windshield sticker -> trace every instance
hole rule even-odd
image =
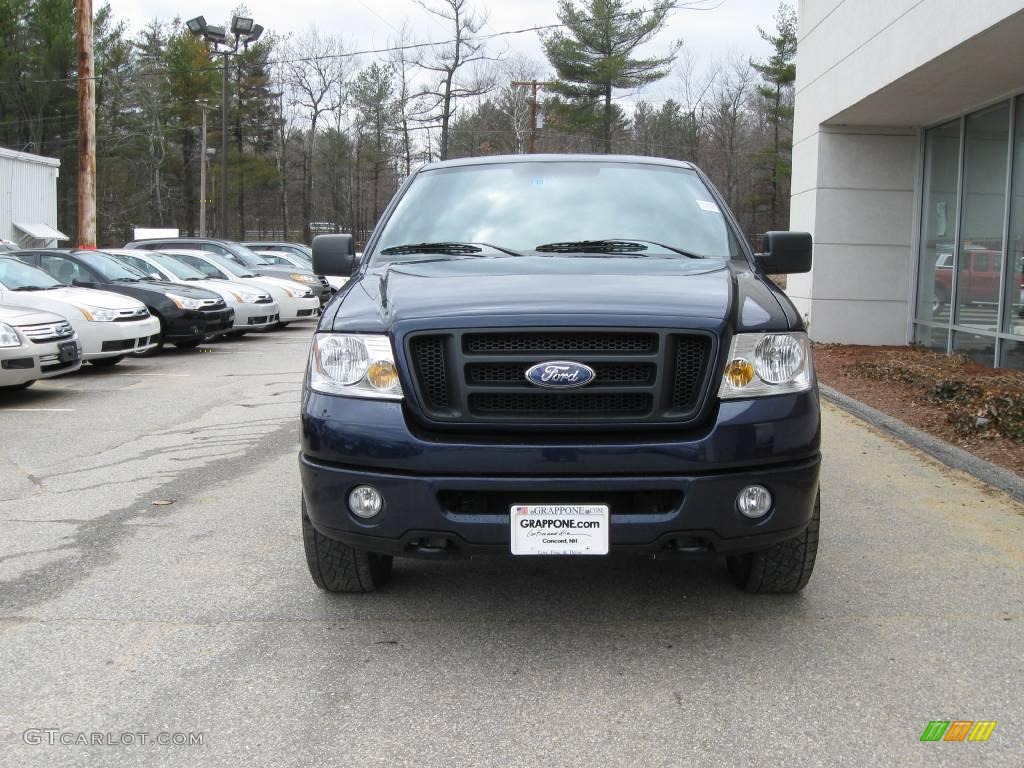
[[[713,202],[701,200],[697,200],[698,206],[704,211],[714,213],[720,213],[720,210],[717,205]]]

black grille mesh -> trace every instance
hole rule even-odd
[[[412,357],[418,380],[429,409],[448,409],[451,405],[447,382],[444,338],[435,336],[415,337],[411,342]]]
[[[530,367],[530,363],[516,364],[490,363],[469,363],[466,367],[466,382],[472,385],[514,385],[530,386],[525,377],[526,370]],[[591,365],[595,371],[595,384],[654,384],[657,367],[652,363],[606,363]]]
[[[653,403],[652,395],[645,393],[609,393],[592,392],[567,394],[557,393],[531,393],[517,394],[495,393],[474,393],[469,396],[470,411],[484,415],[501,415],[514,416],[536,414],[563,416],[600,416],[608,414],[638,416],[646,415],[651,410]]]
[[[561,354],[597,353],[632,354],[651,354],[657,350],[658,337],[654,334],[644,333],[614,333],[592,332],[569,333],[559,332],[524,332],[518,333],[469,334],[463,337],[464,350],[471,354],[518,354],[522,353]]]
[[[676,355],[672,394],[672,409],[690,410],[695,407],[703,384],[705,369],[708,360],[710,348],[710,339],[702,336],[680,336],[676,342]]]

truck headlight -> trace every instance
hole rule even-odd
[[[5,348],[21,346],[21,340],[14,328],[8,324],[0,323],[0,348]]]
[[[812,387],[814,378],[810,346],[806,334],[801,332],[788,333],[762,333],[738,334],[733,337],[718,396],[724,399],[756,397],[805,391]]]
[[[201,308],[203,305],[200,300],[190,298],[167,292],[166,297],[172,301],[177,306],[182,309],[196,310]]]
[[[384,335],[363,335],[328,333],[320,333],[315,336],[312,348],[310,368],[310,388],[321,393],[355,397],[400,400],[403,396],[390,339]]]
[[[97,322],[112,322],[116,320],[119,314],[119,310],[101,308],[85,304],[73,304],[84,315],[87,320]]]

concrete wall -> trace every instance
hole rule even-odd
[[[1024,46],[1004,44],[1024,37],[1024,0],[800,0],[794,137],[791,229],[811,231],[815,239],[815,267],[809,275],[790,276],[788,292],[807,319],[814,339],[849,343],[902,344],[909,340],[914,273],[921,127],[968,110],[1024,84]]]
[[[810,274],[790,276],[788,292],[803,315],[810,320],[813,339],[849,343],[901,344],[906,342],[913,259],[912,242],[918,143],[917,131],[845,129],[824,128],[802,142],[794,151],[794,167],[802,172],[794,177],[791,222],[792,229],[812,231],[815,239],[814,267]],[[797,163],[797,154],[811,157]]]
[[[0,238],[14,241],[25,247],[30,247],[48,244],[32,240],[14,228],[13,222],[42,223],[58,229],[57,214],[57,181],[60,163],[57,159],[0,149]]]

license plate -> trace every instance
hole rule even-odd
[[[513,555],[606,555],[609,548],[609,509],[607,505],[545,505],[541,504],[529,505],[514,504],[511,508],[511,551]]]
[[[76,342],[64,342],[58,345],[58,358],[60,363],[67,363],[75,361],[79,358],[78,346]]]

